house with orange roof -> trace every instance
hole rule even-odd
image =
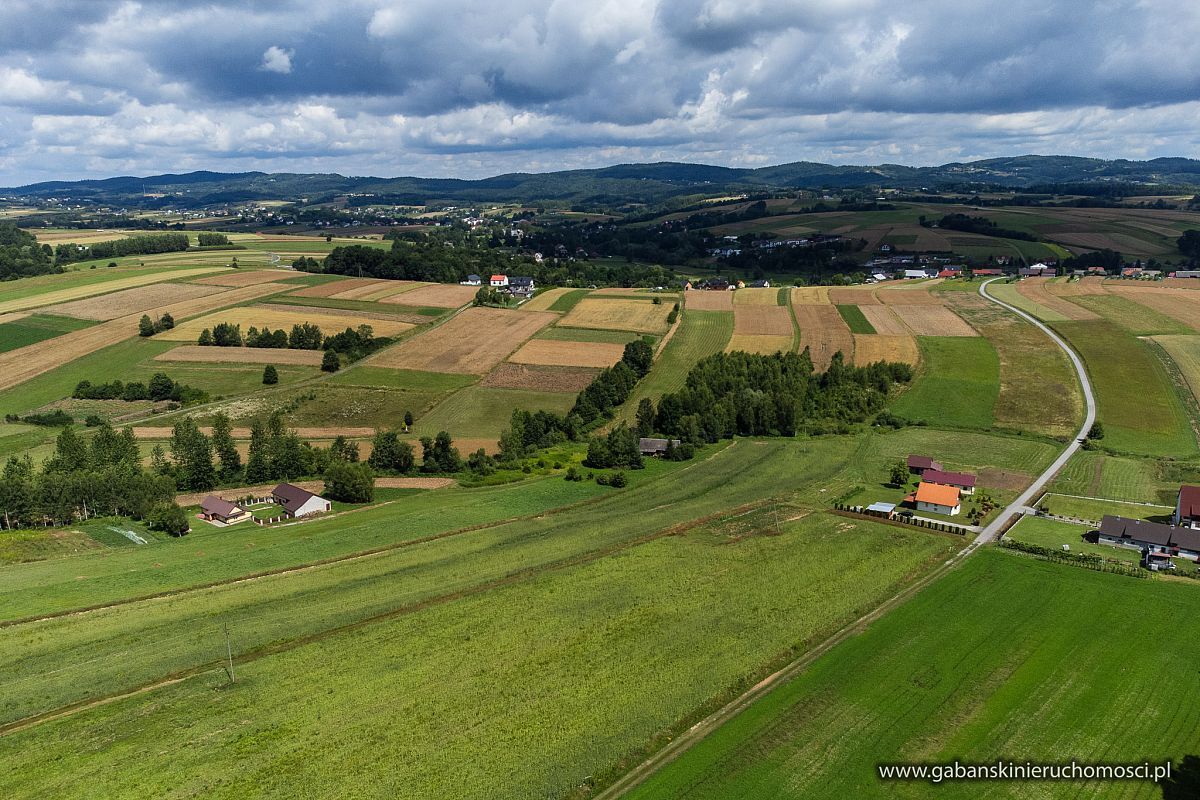
[[[917,511],[953,516],[960,514],[961,508],[960,491],[958,487],[931,483],[920,482],[914,496]]]

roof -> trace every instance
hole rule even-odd
[[[1184,485],[1179,489],[1179,512],[1181,517],[1186,518],[1195,518],[1200,517],[1200,487]]]
[[[907,467],[915,469],[932,469],[941,470],[941,465],[937,462],[933,461],[931,457],[909,454],[907,461]]]
[[[479,275],[471,273],[466,277],[470,280],[479,280],[481,279]]]
[[[1113,515],[1104,515],[1098,532],[1103,536],[1119,539],[1124,539],[1156,545],[1167,546],[1171,544],[1172,535],[1178,530],[1168,525],[1142,520],[1135,520]]]
[[[867,507],[867,511],[886,513],[890,513],[894,511],[897,504],[881,502],[876,502]]]
[[[974,487],[976,480],[975,476],[967,473],[953,472],[949,472],[938,469],[931,468],[925,470],[922,475],[922,480],[934,483],[965,487]]]
[[[502,274],[493,274],[490,279],[492,281],[497,281],[506,280],[507,276]]]
[[[661,451],[665,452],[670,445],[678,446],[681,440],[675,439],[669,441],[665,438],[641,437],[639,440],[639,448],[642,453],[653,453]]]
[[[999,275],[1003,274],[1002,270],[995,268],[985,268],[981,269],[977,269],[972,272],[977,275]]]
[[[958,488],[944,485],[921,482],[918,486],[915,497],[917,502],[950,507],[958,506],[960,502],[960,492]]]
[[[216,514],[220,516],[230,516],[238,513],[242,511],[241,507],[236,504],[213,495],[209,495],[202,500],[200,506],[202,511],[209,514]]]
[[[512,276],[508,278],[510,285],[514,284],[519,285],[532,285],[534,280],[530,277],[522,276]]]
[[[272,490],[272,494],[286,510],[291,510],[301,506],[316,495],[290,483],[281,483]]]

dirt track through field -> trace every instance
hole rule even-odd
[[[816,369],[823,372],[828,366],[834,353],[841,351],[847,363],[852,360],[854,348],[854,338],[849,328],[834,305],[796,304],[793,293],[793,309],[800,332],[799,349],[809,348],[811,358]]]
[[[154,311],[175,302],[216,294],[225,290],[218,286],[203,286],[186,283],[160,283],[55,305],[39,309],[39,313],[53,314],[91,320],[106,321],[122,316],[139,312]]]
[[[222,347],[191,345],[183,345],[155,356],[156,361],[207,363],[229,363],[320,366],[324,351],[274,348]]]
[[[456,315],[445,323],[390,348],[371,359],[371,366],[388,367],[463,374],[485,374],[543,327],[559,319],[559,315],[549,312],[531,312],[483,307],[471,307]]]
[[[142,314],[136,313],[0,354],[0,389],[9,388],[76,359],[138,335],[138,323]],[[178,302],[157,309],[158,313],[167,312],[178,320],[274,293],[288,287],[278,284],[262,284],[230,290],[217,294]]]

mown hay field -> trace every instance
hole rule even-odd
[[[342,288],[341,290],[329,296],[340,300],[361,300],[376,299],[404,293],[423,285],[416,282],[379,279],[369,279],[370,282]]]
[[[895,413],[913,420],[923,420],[931,425],[987,429],[994,424],[994,409],[1000,389],[999,357],[988,340],[981,337],[938,337],[924,336],[917,339],[921,350],[922,364],[912,386],[893,403],[892,409]]]
[[[901,362],[916,365],[920,363],[920,351],[914,337],[908,334],[896,335],[877,334],[873,335],[854,334],[853,362],[860,366],[880,361]]]
[[[877,334],[893,336],[898,335],[910,335],[910,330],[902,321],[892,307],[883,305],[863,305],[857,307],[870,325]]]
[[[1064,298],[1058,297],[1046,289],[1046,278],[1026,278],[1015,284],[1017,292],[1034,303],[1052,310],[1066,319],[1075,320],[1089,320],[1100,319],[1099,315],[1083,307]]]
[[[1200,293],[1182,289],[1133,288],[1111,287],[1110,292],[1168,317],[1195,331],[1200,331]]]
[[[738,797],[820,800],[854,797],[936,796],[952,800],[980,797],[978,782],[946,780],[933,791],[918,782],[880,783],[877,770],[879,763],[994,763],[999,754],[1040,763],[1175,762],[1176,773],[1168,785],[1129,781],[1089,781],[1085,795],[1098,798],[1195,796],[1177,773],[1185,755],[1196,752],[1198,741],[1191,709],[1200,697],[1196,680],[1186,680],[1171,694],[1154,691],[1162,676],[1191,672],[1191,643],[1199,633],[1200,595],[1182,582],[1135,580],[985,549],[902,605],[818,659],[799,676],[766,695],[630,793],[629,800],[711,800]],[[1142,613],[1171,622],[1171,636],[1142,623]],[[1044,796],[1067,796],[1076,788],[1059,781]],[[1018,783],[1007,783],[997,796],[1023,796]],[[829,736],[841,730],[855,730],[855,735]]]
[[[816,369],[822,371],[827,368],[834,353],[841,351],[847,364],[853,360],[854,339],[850,329],[835,306],[831,305],[797,304],[793,299],[792,307],[800,333],[798,348],[802,350],[807,346]]]
[[[655,304],[649,300],[636,299],[598,299],[589,297],[581,300],[558,324],[563,327],[575,327],[633,331],[640,333],[663,334],[668,327],[666,320],[674,304],[665,300],[660,304]]]
[[[770,306],[779,305],[779,299],[780,293],[778,288],[744,288],[732,293],[735,305],[745,304],[750,305],[766,305]]]
[[[432,284],[419,287],[382,298],[380,302],[420,307],[423,306],[439,308],[457,308],[471,302],[478,291],[478,287],[466,286],[455,284]]]
[[[723,291],[690,290],[685,295],[685,304],[688,309],[714,311],[727,311],[733,309],[734,301],[733,292]]]
[[[182,345],[155,356],[153,360],[162,361],[208,363],[239,363],[320,366],[324,351],[287,349],[239,347],[222,347],[191,345]]]
[[[9,388],[55,368],[125,340],[137,337],[140,314],[134,313],[5,353],[0,354],[0,389]],[[169,313],[178,320],[213,309],[248,301],[279,291],[287,287],[279,284],[261,284],[254,286],[242,287],[203,297],[179,301],[162,307],[156,311]]]
[[[293,270],[242,270],[238,269],[208,277],[196,279],[193,283],[231,287],[237,287],[277,281],[284,281],[304,275]]]
[[[413,324],[390,319],[383,319],[367,314],[352,315],[326,314],[323,309],[298,307],[285,310],[267,305],[256,305],[232,308],[177,324],[173,329],[158,334],[158,338],[168,341],[195,342],[202,331],[220,323],[228,323],[240,325],[244,336],[249,327],[290,330],[293,325],[307,323],[318,325],[325,334],[337,333],[348,327],[355,328],[361,325],[370,325],[376,336],[392,336],[414,328]]]
[[[0,315],[0,352],[15,350],[35,343],[54,338],[63,334],[88,327],[91,322],[68,317],[17,312],[13,314]]]
[[[828,292],[829,301],[836,305],[879,305],[881,301],[877,298],[875,289],[870,287],[829,287]]]
[[[791,289],[791,302],[796,303],[819,305],[831,303],[830,295],[831,287],[819,286],[808,286],[804,287],[795,287]]]
[[[892,309],[909,328],[918,336],[978,336],[978,332],[948,308],[941,305],[902,304],[892,306]]]
[[[794,331],[792,316],[787,307],[777,306],[735,304],[734,309],[734,334],[744,334],[782,336],[792,337]]]
[[[426,371],[484,375],[539,330],[559,318],[551,312],[529,312],[473,306],[458,314],[445,323],[388,349],[372,359],[372,365]]]
[[[0,301],[0,313],[30,309],[118,291],[126,289],[217,272],[218,268],[206,267],[202,268],[165,270],[93,282],[82,282],[77,285],[70,285],[59,288],[60,280],[50,284],[47,291],[12,298]]]
[[[754,334],[743,334],[734,332],[726,348],[726,352],[743,351],[748,353],[773,354],[777,352],[788,352],[792,350],[794,340],[793,336]]]
[[[579,392],[588,386],[596,377],[598,370],[584,367],[569,367],[523,364],[502,362],[480,382],[480,387],[493,388],[535,390],[554,392]]]
[[[41,312],[97,321],[106,321],[121,316],[143,311],[153,311],[177,301],[216,294],[224,290],[219,286],[202,286],[186,283],[162,283],[149,285],[55,305],[39,309]]]
[[[1144,301],[1139,292],[1129,294],[1081,295],[1071,298],[1073,302],[1124,328],[1137,336],[1145,336],[1195,333],[1197,323],[1195,312],[1189,314],[1183,308],[1173,307],[1175,298],[1160,296],[1146,296]],[[1167,314],[1160,310],[1159,300],[1166,301],[1166,308],[1172,310],[1173,314]],[[1194,307],[1200,312],[1200,303]]]
[[[1153,341],[1162,347],[1175,363],[1195,398],[1200,402],[1200,335],[1163,335],[1152,337]]]
[[[1059,321],[1064,321],[1068,319],[1064,314],[1030,299],[1018,291],[1017,285],[1012,283],[997,283],[989,284],[987,290],[990,295],[1033,316],[1039,320],[1048,322]]]
[[[624,345],[611,343],[575,342],[546,339],[531,339],[519,348],[508,360],[515,363],[557,366],[571,366],[601,368],[615,365],[621,358],[624,351]]]
[[[548,311],[561,298],[577,290],[571,288],[559,287],[538,292],[535,296],[520,306],[521,310],[534,311]]]
[[[448,431],[456,438],[498,438],[503,429],[509,427],[513,410],[539,411],[543,410],[565,415],[575,403],[577,393],[572,391],[553,392],[543,388],[532,390],[497,388],[474,385],[466,388],[448,397],[415,422],[414,431],[417,435],[434,435],[440,431]]]
[[[67,243],[88,245],[96,243],[114,241],[127,238],[134,235],[144,235],[143,231],[97,230],[67,229],[47,229],[31,228],[27,232],[32,233],[39,243],[54,245]]]
[[[302,288],[289,294],[300,297],[325,298],[332,297],[337,294],[361,287],[373,287],[380,289],[389,282],[368,278],[345,278]]]

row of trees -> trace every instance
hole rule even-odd
[[[183,233],[167,233],[152,235],[140,235],[104,242],[98,242],[88,245],[70,243],[57,245],[54,252],[56,262],[60,264],[97,259],[112,258],[131,255],[143,255],[183,251],[189,249],[190,245],[189,237]]]
[[[208,394],[203,390],[176,382],[165,373],[153,374],[148,384],[140,382],[132,382],[124,383],[119,380],[101,384],[95,384],[87,380],[79,381],[71,396],[76,399],[89,399],[135,401],[143,400],[162,401],[168,400],[186,404],[202,403],[208,401]]]
[[[319,326],[306,322],[293,325],[290,333],[286,333],[280,328],[272,333],[265,325],[262,331],[251,325],[244,339],[239,324],[223,322],[215,324],[212,329],[204,328],[198,338],[198,344],[202,346],[233,347],[243,346],[265,348],[320,350],[325,338]]]

